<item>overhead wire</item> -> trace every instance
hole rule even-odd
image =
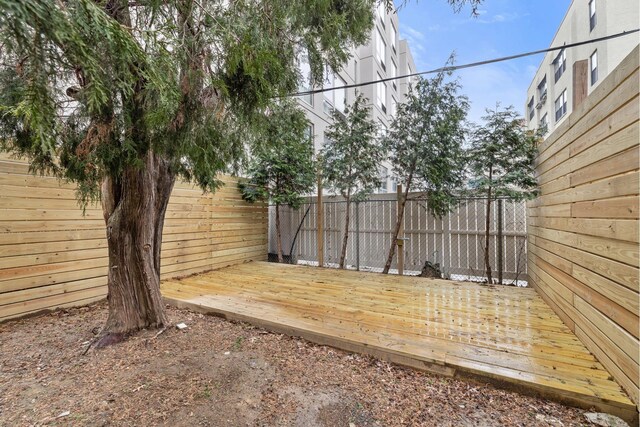
[[[407,78],[430,74],[453,71],[481,66],[494,63],[501,62],[544,53],[605,41],[625,36],[639,32],[640,28],[593,39],[570,43],[538,50],[507,56],[465,64],[446,66],[430,70],[418,72],[375,80],[339,86],[314,89],[306,91],[302,91],[286,95],[280,96],[281,98],[288,97],[303,96],[343,89],[355,88]]]

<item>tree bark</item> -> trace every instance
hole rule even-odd
[[[160,291],[160,264],[163,224],[168,203],[175,181],[175,177],[167,161],[150,151],[143,160],[143,167],[128,167],[119,178],[106,177],[102,185],[102,205],[106,226],[109,259],[108,286],[109,315],[97,347],[101,347],[123,340],[129,334],[145,328],[160,328],[166,326],[168,322]]]
[[[493,283],[492,278],[492,273],[489,254],[490,232],[490,225],[491,205],[492,189],[489,184],[487,191],[487,206],[485,224],[485,250],[484,257],[487,279],[488,283],[491,284]],[[491,183],[492,177],[492,166],[489,169],[489,180]]]
[[[409,175],[404,192],[397,217],[397,219],[391,244],[386,262],[382,274],[388,274],[395,254],[397,243],[398,236],[404,216],[404,213],[407,199],[413,176],[413,168]],[[414,168],[415,166],[415,160],[414,162]]]
[[[277,250],[278,262],[283,264],[282,242],[281,233],[280,210],[280,206],[278,203],[275,205],[276,227],[276,232]]]
[[[344,231],[339,267],[343,270],[345,268],[346,254],[347,253],[348,237],[350,218],[350,206],[351,202],[350,196],[346,198],[346,211]]]

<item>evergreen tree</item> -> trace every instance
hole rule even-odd
[[[524,121],[517,113],[512,106],[502,110],[497,106],[495,110],[487,110],[487,115],[483,117],[484,124],[473,131],[471,139],[471,146],[468,152],[470,179],[470,192],[477,196],[486,197],[487,201],[485,231],[484,259],[488,283],[493,283],[489,252],[491,213],[491,203],[499,197],[505,197],[516,200],[531,199],[537,195],[537,182],[535,176],[534,161],[537,153],[536,146],[538,135],[526,130],[524,126]],[[502,283],[501,270],[497,282]]]
[[[332,122],[326,134],[329,142],[325,144],[321,152],[322,176],[329,189],[345,199],[346,211],[341,252],[339,266],[344,269],[347,249],[350,218],[350,209],[352,201],[360,201],[367,198],[374,190],[380,186],[378,167],[384,159],[384,152],[379,140],[376,136],[376,126],[370,117],[370,109],[366,105],[367,100],[360,94],[351,105],[346,108],[344,114],[334,109],[332,116]]]
[[[259,201],[268,201],[275,205],[275,219],[278,262],[283,262],[283,256],[281,232],[280,209],[281,205],[288,205],[294,209],[298,208],[303,200],[302,196],[314,189],[316,168],[313,159],[314,150],[310,136],[307,132],[308,123],[303,112],[297,107],[293,101],[287,100],[273,106],[265,117],[265,124],[264,135],[265,144],[256,146],[247,173],[248,181],[240,186],[244,199],[252,202]]]
[[[0,149],[28,158],[33,172],[48,173],[77,184],[79,200],[84,204],[101,200],[106,224],[109,256],[108,281],[109,315],[98,344],[116,342],[135,330],[166,326],[167,318],[159,291],[162,232],[169,197],[177,177],[192,181],[207,191],[215,191],[221,183],[215,176],[242,160],[246,142],[254,131],[255,114],[267,107],[271,100],[296,91],[300,77],[297,58],[304,49],[312,71],[311,85],[320,85],[326,69],[338,69],[347,61],[350,47],[367,42],[378,0],[302,0],[292,1],[270,0],[77,0],[55,1],[29,0],[0,0],[0,41],[2,60],[0,67]],[[455,7],[469,2],[474,10],[481,0],[447,0]]]
[[[394,174],[402,185],[404,194],[401,198],[396,223],[383,273],[388,273],[395,254],[399,230],[404,219],[404,213],[409,193],[413,191],[420,193],[419,197],[425,200],[428,211],[432,214],[440,217],[448,212],[456,200],[456,192],[462,186],[464,166],[464,153],[462,147],[465,135],[465,120],[468,104],[466,97],[457,95],[461,85],[456,81],[446,81],[447,73],[441,73],[431,79],[420,79],[412,86],[405,103],[399,104],[397,113],[384,140]]]
[[[0,42],[3,60],[0,66],[0,148],[28,158],[34,172],[46,172],[77,184],[79,199],[84,203],[101,200],[106,222],[109,258],[108,281],[109,315],[99,345],[117,341],[134,331],[168,324],[159,288],[161,239],[166,207],[177,177],[196,182],[203,189],[214,192],[220,183],[216,176],[241,160],[247,142],[260,121],[254,117],[275,98],[295,92],[300,78],[296,61],[302,48],[307,52],[316,85],[327,67],[338,69],[348,58],[348,47],[366,42],[372,25],[375,0],[353,1],[302,0],[298,1],[263,0],[209,1],[187,0],[70,0],[62,2],[35,0],[0,0]]]

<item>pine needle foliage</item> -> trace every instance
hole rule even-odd
[[[263,144],[255,146],[246,173],[248,179],[240,185],[244,199],[251,202],[264,201],[276,205],[288,205],[295,209],[299,208],[303,200],[303,195],[311,191],[315,185],[316,167],[313,159],[314,151],[312,143],[307,132],[308,124],[303,112],[290,100],[284,100],[274,105],[264,117]]]
[[[348,47],[366,42],[372,25],[375,0],[304,0],[296,1],[262,0],[207,1],[199,0],[70,0],[62,2],[34,0],[0,0],[0,56],[0,149],[28,158],[34,172],[51,174],[78,184],[80,200],[84,203],[100,199],[100,181],[106,176],[119,177],[126,168],[141,166],[147,152],[152,151],[171,163],[171,173],[196,183],[206,190],[214,191],[220,184],[215,175],[239,166],[247,149],[246,141],[258,141],[259,117],[277,97],[296,91],[300,77],[297,66],[299,49],[307,50],[313,72],[313,83],[320,83],[327,68],[338,69],[348,58]]]
[[[377,134],[377,126],[372,120],[370,114],[370,108],[365,104],[369,101],[360,93],[351,105],[346,107],[344,113],[337,110],[333,110],[331,123],[326,133],[328,142],[323,146],[320,156],[323,182],[330,191],[354,202],[364,200],[380,186],[380,180],[378,169],[385,157],[383,148]]]
[[[467,153],[470,176],[469,183],[469,191],[476,196],[495,198],[502,197],[518,200],[531,199],[536,196],[538,187],[535,175],[534,161],[537,154],[537,142],[540,136],[525,129],[523,120],[511,105],[503,110],[499,106],[494,110],[487,109],[487,114],[482,117],[483,124],[475,128],[471,135],[471,145]]]
[[[457,80],[447,80],[448,74],[441,73],[432,79],[420,79],[413,85],[405,103],[399,104],[397,114],[390,127],[385,140],[385,146],[388,150],[394,174],[406,192],[421,192],[419,197],[426,200],[429,211],[436,216],[441,216],[447,213],[456,200],[457,193],[463,184],[465,162],[463,144],[467,132],[465,120],[469,105],[467,98],[458,93],[461,87]]]

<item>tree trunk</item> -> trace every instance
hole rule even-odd
[[[346,197],[346,213],[344,231],[342,246],[340,259],[339,266],[341,269],[345,269],[346,253],[347,251],[348,237],[350,218],[350,206],[351,202],[350,197]]]
[[[144,328],[160,328],[166,326],[168,322],[160,291],[160,264],[163,224],[168,203],[175,181],[175,176],[172,172],[168,162],[149,151],[143,160],[145,164],[140,168],[128,167],[119,179],[107,177],[102,184],[102,206],[106,224],[109,260],[108,281],[108,290],[109,312],[107,321],[97,346],[102,347],[122,340],[129,334]]]
[[[403,221],[405,208],[410,186],[412,180],[413,172],[411,172],[407,181],[407,184],[401,202],[397,217],[397,219],[391,244],[386,262],[382,274],[388,274],[395,254],[397,243],[398,235]]]
[[[276,232],[277,250],[278,262],[283,263],[282,241],[281,234],[280,211],[280,205],[276,203],[275,207],[276,225]]]
[[[487,206],[485,224],[485,250],[484,257],[487,279],[488,283],[491,284],[493,283],[492,278],[492,273],[489,254],[490,232],[490,225],[491,205],[492,189],[489,185],[487,192]],[[489,179],[492,180],[492,168],[490,168],[489,175]]]

